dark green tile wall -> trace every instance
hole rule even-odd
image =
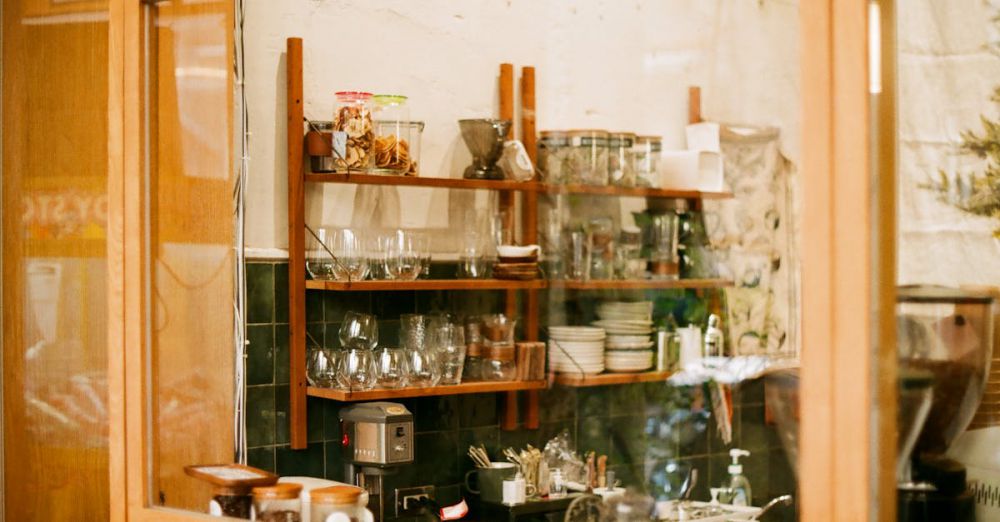
[[[574,389],[557,387],[542,392],[541,429],[500,431],[498,396],[494,394],[420,398],[400,401],[415,414],[415,464],[386,479],[387,488],[434,484],[441,502],[457,501],[462,493],[461,482],[472,463],[465,454],[469,444],[483,444],[494,454],[504,447],[543,446],[546,441],[565,430],[573,437],[579,450],[592,450],[609,456],[609,465],[624,484],[640,488],[656,496],[678,486],[670,470],[699,468],[700,478],[694,497],[708,499],[708,487],[720,485],[727,477],[728,449],[718,436],[703,387],[674,387],[662,382],[635,385]],[[343,480],[343,463],[340,452],[339,402],[308,398],[308,449],[295,452],[288,447],[288,346],[287,263],[253,262],[247,266],[248,308],[247,417],[249,464],[285,475],[308,475]],[[339,322],[347,310],[370,310],[379,315],[383,327],[380,336],[383,343],[395,344],[398,324],[392,319],[403,313],[445,311],[469,314],[495,311],[503,301],[499,292],[397,292],[391,293],[313,292],[307,293],[307,329],[315,343],[336,347]],[[764,424],[763,385],[755,381],[734,390],[733,443],[753,453],[745,463],[757,505],[779,494],[794,492],[794,478],[773,428]],[[568,315],[586,315],[582,309]]]

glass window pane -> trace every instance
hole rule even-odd
[[[106,255],[107,221],[108,20],[107,1],[13,0],[2,3],[2,102],[3,272],[3,513],[9,520],[108,520],[107,274]]]

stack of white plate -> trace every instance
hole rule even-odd
[[[648,321],[652,319],[652,315],[653,305],[652,301],[627,302],[613,301],[599,303],[597,310],[597,315],[603,320],[643,320]]]
[[[649,301],[639,302],[605,302],[598,306],[597,313],[600,319],[591,324],[605,329],[607,333],[606,342],[605,365],[607,370],[615,372],[637,372],[648,370],[654,364],[654,353],[651,349],[655,343],[651,339],[653,322],[652,317],[653,302]]]
[[[550,340],[548,349],[549,367],[551,371],[567,373],[574,373],[595,374],[600,373],[605,370],[604,349],[606,334],[602,328],[582,326],[553,326],[548,328]]]
[[[608,371],[615,372],[640,372],[650,369],[654,363],[654,352],[646,350],[637,351],[635,350],[623,350],[621,351],[609,351],[605,352],[605,366]]]

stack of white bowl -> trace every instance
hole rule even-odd
[[[650,369],[655,363],[654,341],[650,340],[653,329],[652,313],[653,303],[649,301],[639,302],[605,302],[598,306],[597,313],[600,319],[592,324],[605,330],[607,334],[605,341],[605,367],[609,372],[640,372]]]
[[[605,368],[604,354],[605,332],[602,328],[583,326],[550,326],[549,331],[549,340],[548,354],[550,371],[565,373],[572,373],[595,374],[603,372]]]

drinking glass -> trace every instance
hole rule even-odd
[[[545,209],[541,217],[540,232],[542,236],[545,271],[550,279],[562,279],[565,275],[565,271],[563,239],[563,230],[560,207],[556,204]]]
[[[609,218],[594,218],[589,221],[587,229],[590,258],[589,278],[594,279],[611,279],[613,275],[614,245],[613,236],[613,221]]]
[[[326,388],[333,387],[337,381],[337,373],[336,362],[333,354],[323,349],[315,348],[310,351],[307,361],[307,380],[311,386],[322,387]]]
[[[323,228],[318,228],[312,231],[307,227],[305,235],[305,245],[306,270],[313,279],[322,280],[329,280],[334,279],[333,268],[333,258],[326,249],[327,240],[332,234],[331,229]]]
[[[373,234],[371,241],[371,250],[369,254],[369,262],[371,278],[377,280],[387,280],[392,278],[387,272],[386,261],[390,242],[395,238],[395,231],[391,231],[379,230]]]
[[[343,322],[339,330],[339,338],[342,348],[347,349],[352,349],[357,348],[371,350],[377,346],[378,342],[378,329],[377,320],[374,315],[350,311],[345,314]]]
[[[480,209],[469,208],[465,210],[462,222],[461,248],[459,255],[458,278],[485,278],[487,270],[487,247],[490,242],[489,226],[487,222],[487,213]]]
[[[382,347],[375,354],[375,370],[377,385],[382,388],[392,389],[406,387],[409,374],[409,363],[405,350],[397,348]]]
[[[568,235],[568,268],[567,275],[569,279],[578,280],[588,280],[590,262],[588,258],[587,234],[580,230],[572,230]]]
[[[402,348],[409,349],[423,349],[426,345],[429,320],[427,316],[419,314],[404,314],[400,316],[400,335],[399,342]]]
[[[342,353],[338,364],[337,379],[339,386],[343,389],[350,391],[363,391],[373,389],[377,381],[374,357],[374,353],[371,349],[357,348],[350,348]]]
[[[420,240],[420,235],[412,232],[398,230],[387,245],[386,260],[386,266],[387,272],[392,279],[405,280],[415,280],[423,271],[424,252],[420,250],[424,242]]]
[[[441,371],[441,383],[448,385],[459,384],[462,379],[466,350],[463,326],[451,323],[438,325],[433,331],[434,345],[438,354]]]
[[[360,236],[354,231],[350,229],[335,229],[328,236],[328,248],[336,257],[333,263],[332,270],[334,279],[341,281],[359,281],[365,279],[369,272],[369,250]]]
[[[409,370],[408,382],[410,386],[419,387],[431,387],[437,385],[440,380],[441,376],[440,368],[437,353],[429,347],[422,348],[405,348],[405,354]]]
[[[678,243],[680,232],[680,219],[676,212],[653,216],[652,226],[653,248],[651,255],[652,276],[656,279],[677,279],[679,275]]]

